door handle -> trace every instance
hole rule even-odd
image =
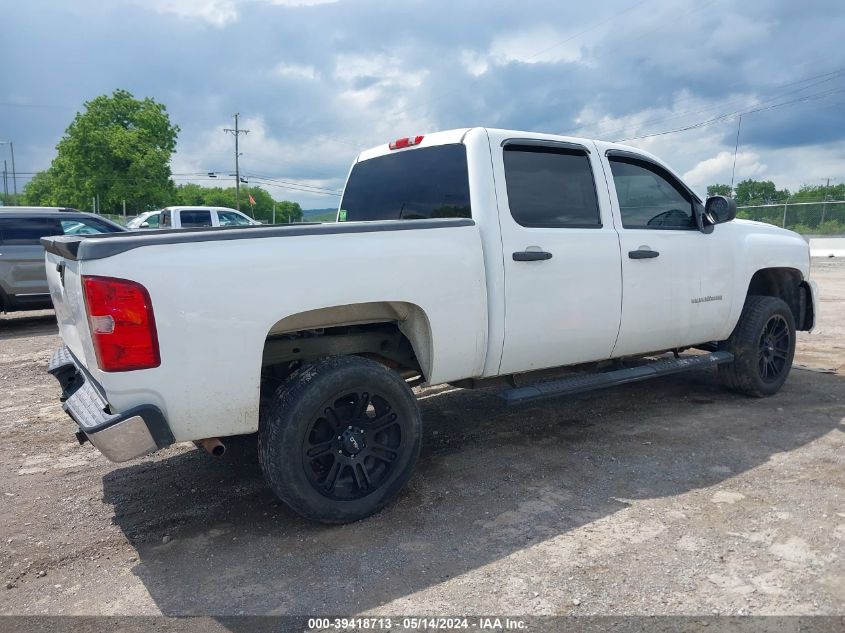
[[[644,259],[655,258],[659,256],[660,252],[647,249],[640,249],[636,250],[633,250],[628,253],[629,258],[634,259]]]
[[[519,251],[513,253],[513,261],[537,261],[552,259],[552,254],[544,251]]]

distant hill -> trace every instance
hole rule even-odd
[[[337,212],[337,208],[322,208],[320,209],[311,209],[303,210],[303,221],[308,222],[332,222],[336,220]]]

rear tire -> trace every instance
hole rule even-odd
[[[259,459],[264,476],[276,495],[303,517],[326,523],[348,523],[372,515],[395,499],[412,474],[421,447],[421,419],[415,396],[401,377],[378,363],[364,358],[337,356],[323,359],[294,373],[277,390],[261,417],[258,441]]]
[[[787,378],[793,361],[796,339],[796,333],[794,317],[788,305],[777,297],[752,295],[747,297],[740,319],[730,338],[724,342],[722,348],[734,354],[734,362],[718,366],[721,383],[730,390],[756,397],[770,396],[778,392]]]

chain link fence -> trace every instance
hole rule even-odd
[[[831,200],[822,202],[805,202],[799,201],[760,205],[744,206],[738,207],[737,217],[764,222],[783,227],[805,235],[845,235],[845,200]]]

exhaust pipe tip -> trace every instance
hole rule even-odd
[[[221,442],[219,438],[207,438],[199,441],[199,445],[207,452],[211,455],[217,457],[223,457],[226,451],[225,445]]]

